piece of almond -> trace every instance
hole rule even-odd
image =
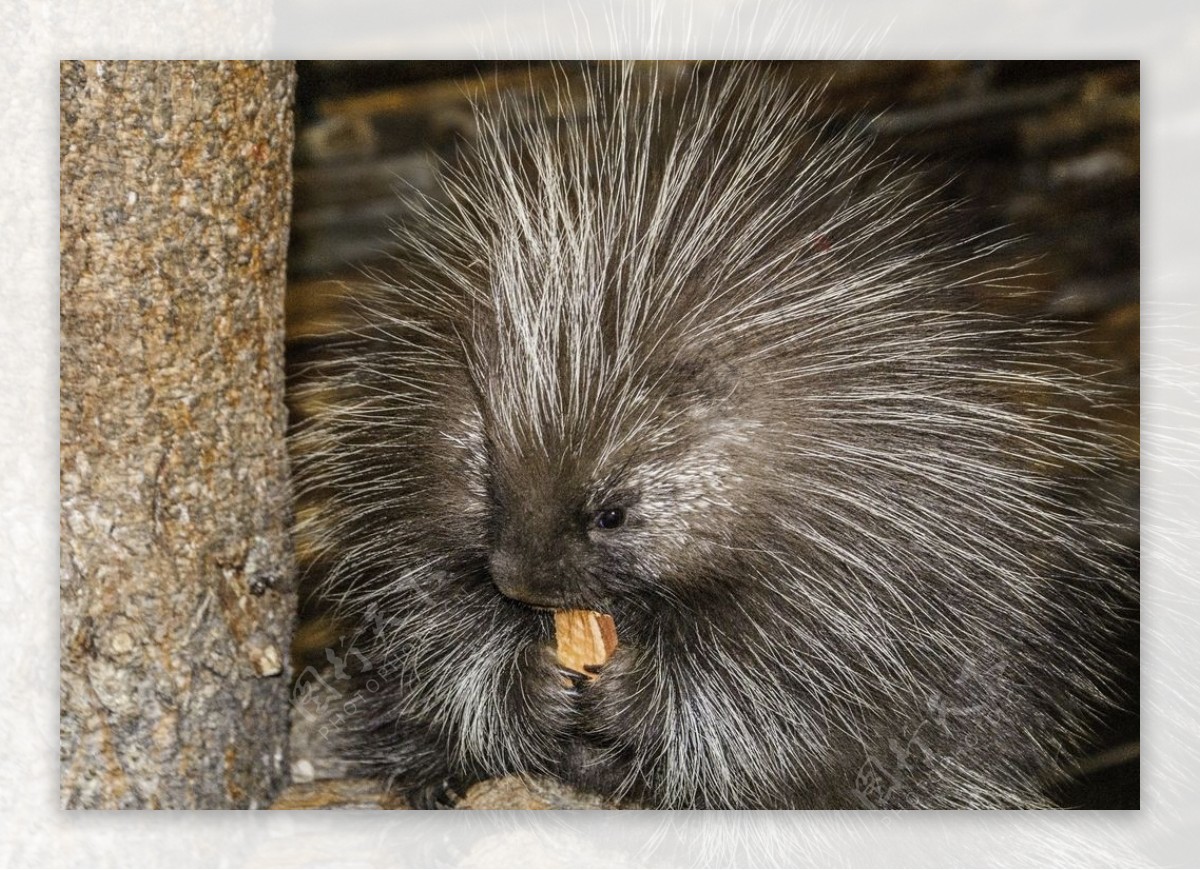
[[[555,611],[556,652],[559,663],[565,668],[584,675],[591,679],[597,676],[586,671],[586,666],[599,667],[606,663],[617,646],[617,636],[614,621],[610,615],[584,610]]]

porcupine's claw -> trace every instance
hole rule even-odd
[[[576,671],[562,668],[560,672],[566,689],[568,693],[573,699],[579,697],[582,693],[589,680],[589,675]]]
[[[407,794],[408,801],[412,809],[419,810],[453,810],[462,798],[456,789],[457,784],[448,777],[439,781],[412,789]]]
[[[563,683],[569,697],[573,700],[579,699],[587,688],[602,671],[603,665],[584,665],[583,672],[567,669],[560,669]]]

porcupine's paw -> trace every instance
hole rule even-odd
[[[534,720],[540,723],[540,728],[548,732],[568,725],[587,681],[586,676],[563,667],[558,661],[552,647],[537,645],[526,649],[520,657],[516,677],[512,682],[508,700],[509,709],[522,720]]]
[[[614,737],[628,734],[628,729],[633,721],[647,721],[643,715],[645,705],[654,694],[646,691],[648,686],[643,676],[639,675],[637,651],[633,647],[622,646],[617,648],[605,664],[585,666],[587,673],[578,677],[575,699],[584,708],[589,730]]]
[[[427,784],[408,790],[406,796],[411,808],[415,810],[449,810],[454,809],[462,798],[465,789],[462,784],[452,777],[446,777]]]
[[[615,648],[606,662],[598,665],[584,665],[589,684],[600,685],[599,681],[604,680],[606,684],[612,686],[623,685],[635,676],[638,660],[638,652],[632,645],[620,645]]]

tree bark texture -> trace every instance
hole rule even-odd
[[[61,801],[65,808],[226,808],[264,806],[284,781],[290,668],[288,646],[295,610],[291,571],[283,371],[283,300],[291,176],[293,67],[290,63],[64,62],[60,70],[61,274]]]

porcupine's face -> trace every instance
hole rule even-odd
[[[581,469],[561,470],[548,463],[525,462],[508,474],[501,468],[491,488],[492,512],[488,566],[491,578],[500,593],[538,608],[605,610],[621,579],[639,575],[641,566],[635,540],[644,524],[639,493],[616,479],[594,481]]]
[[[566,414],[503,433],[487,432],[488,572],[499,593],[537,608],[612,611],[627,603],[675,596],[684,577],[698,575],[692,566],[712,561],[712,548],[718,547],[728,529],[711,519],[733,514],[729,498],[730,477],[736,474],[737,443],[746,428],[729,418],[736,394],[731,374],[704,363],[681,364],[674,361],[663,365],[656,376],[620,386],[619,395],[600,396],[589,413],[573,423]]]

